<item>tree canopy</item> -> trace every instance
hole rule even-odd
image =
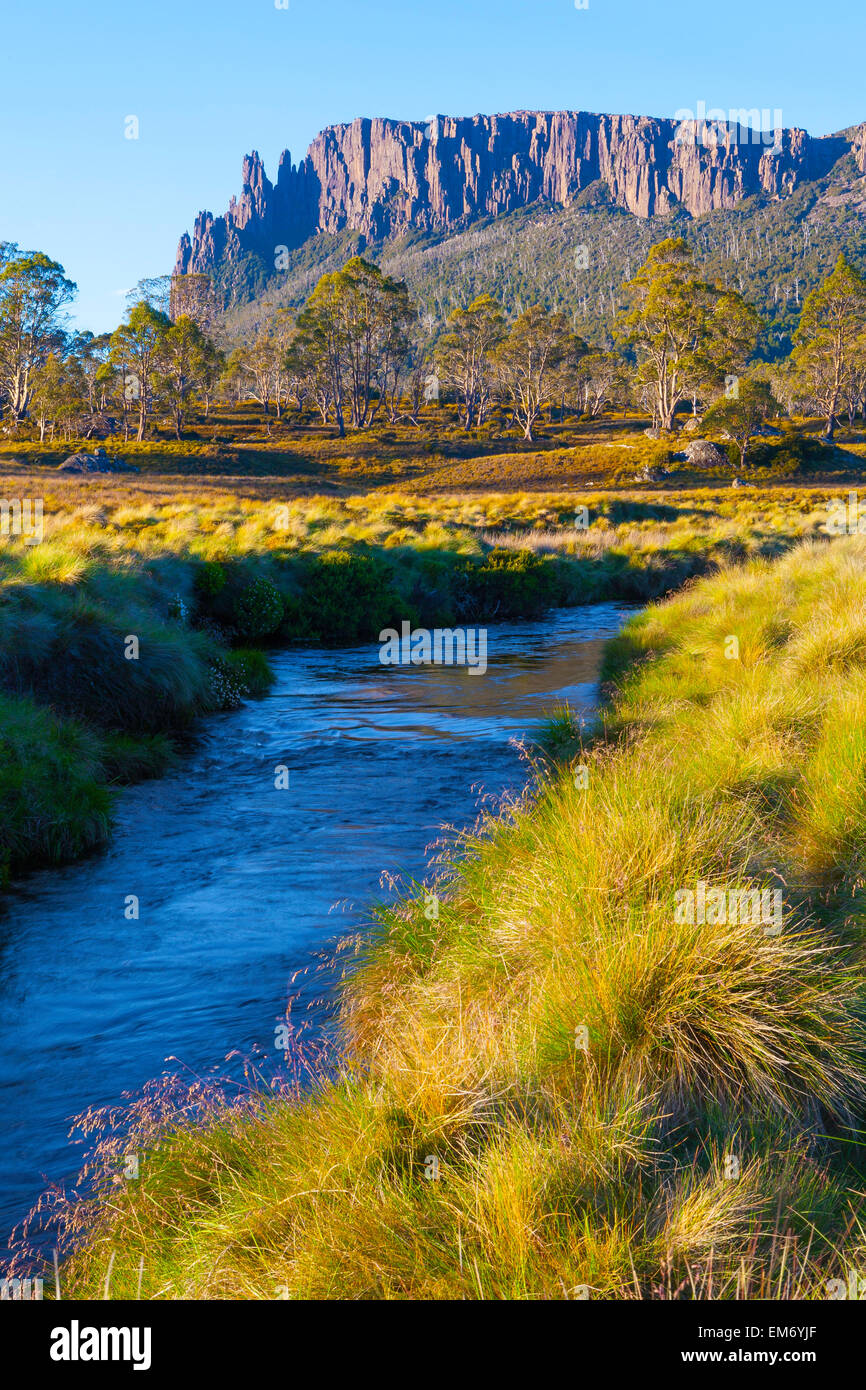
[[[631,307],[621,316],[618,327],[620,340],[637,358],[636,383],[648,386],[656,424],[670,430],[678,403],[692,395],[705,394],[728,376],[743,370],[756,345],[760,323],[754,310],[737,293],[721,290],[697,277],[691,251],[683,238],[668,238],[652,246],[646,261],[626,287]]]

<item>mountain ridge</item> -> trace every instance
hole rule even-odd
[[[425,123],[366,117],[328,127],[315,137],[304,159],[295,166],[288,150],[283,151],[275,184],[270,181],[257,150],[243,157],[242,189],[223,215],[199,212],[192,233],[180,237],[175,272],[211,272],[253,253],[273,262],[282,248],[292,249],[319,233],[355,232],[377,244],[414,231],[452,233],[486,217],[503,215],[541,201],[568,208],[590,185],[601,182],[613,203],[643,220],[682,209],[693,217],[736,205],[754,194],[771,199],[787,198],[801,184],[822,177],[845,153],[852,153],[861,173],[866,172],[866,122],[839,134],[814,137],[798,127],[776,131],[771,146],[763,133],[738,124],[578,112],[518,112],[460,117],[437,116]]]

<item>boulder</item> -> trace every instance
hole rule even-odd
[[[102,448],[97,448],[92,454],[82,453],[71,455],[60,464],[58,471],[80,474],[100,474],[139,473],[139,468],[116,458],[110,458]]]
[[[729,466],[729,460],[726,454],[710,441],[703,439],[697,439],[689,442],[685,449],[678,457],[693,466],[700,467],[720,466],[725,467]]]

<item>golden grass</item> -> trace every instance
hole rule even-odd
[[[866,540],[854,536],[721,572],[640,616],[610,648],[607,672],[618,688],[592,743],[583,745],[574,729],[573,758],[503,820],[492,820],[431,874],[441,911],[431,922],[417,892],[382,910],[359,946],[343,997],[341,1053],[309,1090],[236,1110],[218,1107],[199,1125],[171,1122],[169,1142],[148,1144],[141,1177],[101,1205],[66,1208],[67,1231],[88,1237],[65,1266],[66,1297],[94,1296],[113,1252],[113,1296],[133,1291],[143,1257],[145,1298],[482,1298],[827,1297],[827,1281],[862,1268],[866,1051],[863,939],[866,722],[866,654],[859,635],[866,592]],[[784,894],[781,929],[756,920],[680,920],[676,894],[703,881],[725,893],[767,886]]]

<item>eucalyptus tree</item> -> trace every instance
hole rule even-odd
[[[33,387],[33,374],[51,354],[62,350],[65,336],[63,310],[76,292],[76,285],[67,278],[62,265],[40,252],[21,253],[15,245],[5,243],[0,261],[0,393],[16,424],[26,417]]]
[[[588,352],[580,361],[576,376],[577,380],[581,413],[590,419],[595,419],[612,403],[622,398],[626,385],[625,363],[616,353],[607,351]]]
[[[120,326],[111,337],[110,360],[121,377],[121,391],[124,401],[136,407],[138,416],[137,438],[139,442],[143,439],[153,401],[153,392],[160,354],[165,336],[172,325],[168,315],[154,308],[145,300],[141,300],[130,309],[125,323]]]
[[[832,272],[805,300],[792,356],[795,369],[807,395],[825,420],[824,437],[833,438],[838,416],[858,387],[866,348],[866,281],[841,253]]]
[[[680,401],[710,392],[726,378],[734,380],[744,369],[757,344],[760,321],[754,310],[737,294],[701,280],[696,273],[690,249],[683,238],[668,238],[652,247],[643,266],[625,288],[631,304],[618,320],[618,336],[623,344],[634,351],[637,360],[636,387],[647,387],[655,418],[663,429],[670,429]]]
[[[181,315],[166,330],[160,342],[157,357],[155,382],[161,404],[171,416],[177,440],[181,439],[184,426],[190,411],[197,402],[201,384],[209,365],[209,353],[214,351],[213,346],[197,324],[187,315]]]
[[[436,362],[438,375],[446,385],[455,391],[462,405],[464,429],[470,430],[475,424],[483,425],[490,401],[495,377],[495,354],[507,333],[505,318],[500,305],[487,293],[476,298],[466,307],[456,308],[448,318],[446,332],[439,341]]]
[[[534,427],[544,408],[563,395],[564,375],[569,369],[573,372],[586,350],[586,344],[571,331],[568,320],[562,313],[550,313],[540,305],[534,305],[519,315],[496,350],[495,361],[498,378],[504,394],[510,399],[514,417],[523,428],[524,439],[532,443]]]
[[[372,423],[383,401],[396,394],[400,370],[408,351],[408,331],[413,313],[406,284],[385,275],[377,265],[356,255],[341,270],[322,275],[299,317],[295,351],[312,364],[312,375],[318,382],[316,396],[321,408],[325,398],[333,410],[339,433],[344,435],[347,414],[353,427],[360,429]]]
[[[773,395],[770,385],[765,381],[752,378],[740,378],[737,383],[737,391],[721,396],[704,415],[704,426],[708,429],[724,429],[730,436],[739,450],[739,464],[742,469],[748,468],[748,451],[751,440],[768,417],[778,410],[778,404]]]
[[[40,442],[44,441],[46,433],[50,428],[52,439],[58,431],[65,438],[83,434],[84,423],[89,413],[88,386],[81,362],[72,355],[64,360],[59,354],[51,353],[32,374],[29,413],[38,426]]]

